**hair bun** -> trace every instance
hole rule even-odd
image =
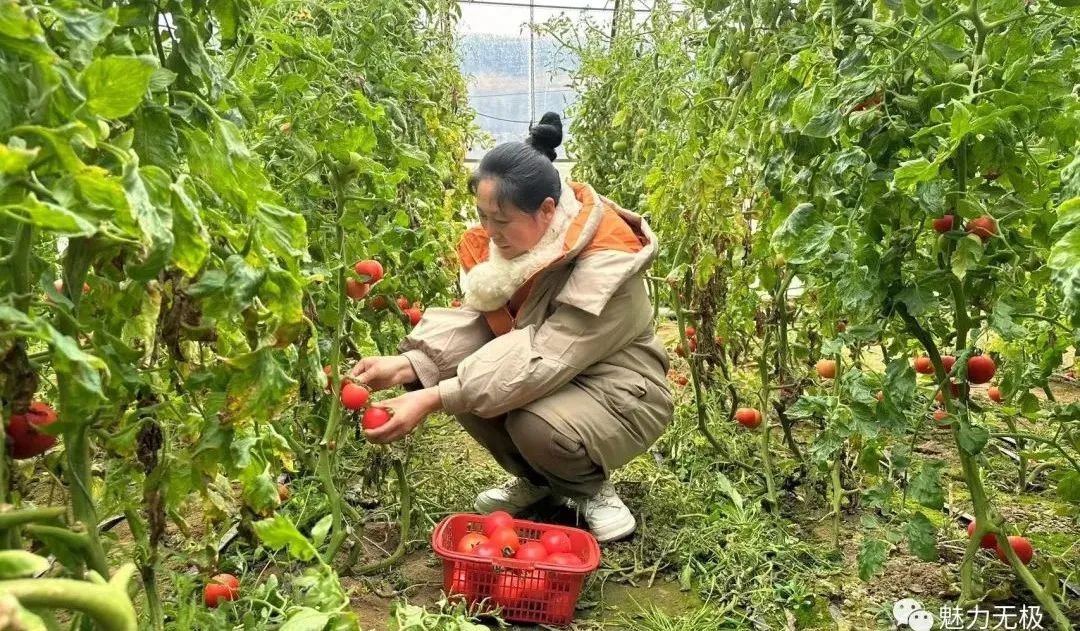
[[[563,128],[560,116],[553,112],[547,112],[541,118],[538,124],[530,128],[528,144],[546,156],[553,161],[557,158],[555,150],[561,143],[563,135]]]

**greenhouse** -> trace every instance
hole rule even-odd
[[[835,631],[973,629],[1080,630],[1080,100],[1080,0],[377,0],[105,0],[0,0],[0,426],[0,631],[328,630]]]

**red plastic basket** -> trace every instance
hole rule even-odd
[[[455,514],[444,518],[431,534],[434,553],[443,560],[444,590],[449,594],[463,595],[470,603],[487,599],[492,606],[501,607],[501,616],[507,621],[568,626],[573,620],[575,607],[585,578],[599,566],[600,548],[592,534],[580,529],[515,519],[514,526],[522,543],[538,540],[545,531],[554,530],[564,532],[571,540],[571,553],[582,559],[582,566],[573,568],[513,559],[485,559],[457,552],[456,547],[461,538],[471,532],[482,532],[483,515]]]

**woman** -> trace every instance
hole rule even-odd
[[[430,309],[399,347],[399,356],[364,358],[353,369],[354,378],[376,390],[404,384],[409,393],[378,404],[393,411],[390,422],[365,434],[372,443],[394,442],[411,432],[432,412],[449,412],[515,478],[502,487],[481,492],[474,505],[481,514],[501,510],[516,514],[550,495],[576,506],[599,541],[611,541],[631,535],[637,523],[608,480],[610,473],[647,449],[658,438],[672,417],[673,407],[666,379],[669,361],[656,337],[643,275],[658,253],[655,235],[641,217],[598,195],[589,185],[562,181],[552,162],[563,135],[559,115],[548,112],[531,131],[529,141],[504,143],[487,153],[470,181],[481,225],[467,231],[459,245],[464,301],[461,309]]]

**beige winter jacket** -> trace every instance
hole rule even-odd
[[[597,194],[589,185],[566,181],[550,230],[533,250],[512,260],[502,259],[483,228],[470,228],[458,247],[463,272],[464,306],[457,309],[431,308],[398,348],[412,365],[422,387],[438,386],[445,412],[495,418],[517,408],[527,410],[578,435],[592,458],[607,470],[620,466],[652,444],[671,420],[673,408],[666,375],[669,366],[666,353],[656,337],[643,274],[657,256],[657,239],[647,223],[638,215]],[[595,403],[577,397],[591,397],[605,412],[597,415]]]

